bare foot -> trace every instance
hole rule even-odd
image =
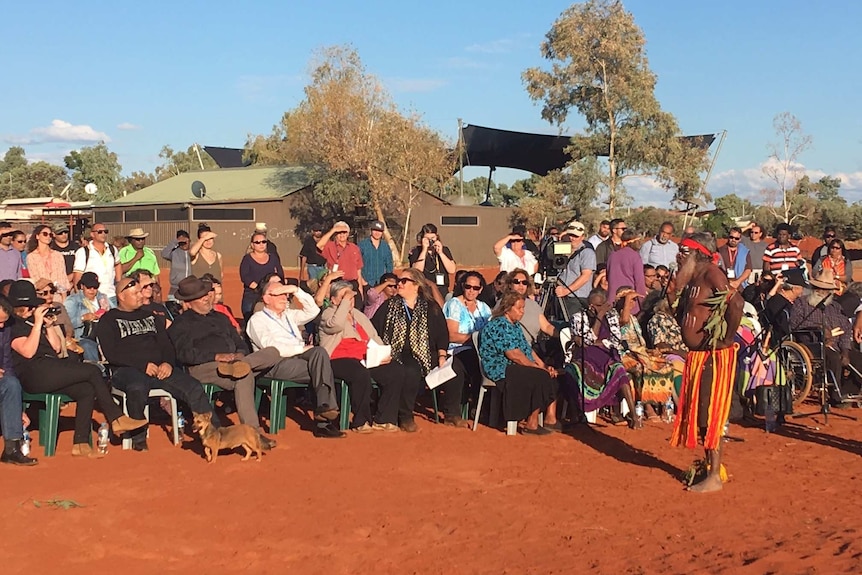
[[[720,491],[724,487],[719,474],[710,474],[705,479],[700,482],[688,487],[688,491],[699,493],[704,493]]]

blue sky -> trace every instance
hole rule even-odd
[[[467,123],[524,131],[556,133],[524,91],[520,75],[525,68],[543,65],[538,46],[553,22],[570,3],[557,0],[433,2],[319,0],[315,2],[256,1],[247,3],[211,1],[125,3],[83,0],[71,8],[67,2],[46,1],[5,5],[0,50],[4,57],[4,89],[0,91],[0,154],[10,145],[23,144],[30,158],[60,162],[66,151],[104,139],[119,156],[125,172],[154,169],[162,144],[181,149],[193,144],[241,147],[249,133],[268,133],[281,115],[301,101],[310,57],[321,46],[350,43],[357,49],[369,71],[381,78],[400,106],[420,112],[429,124],[454,141],[459,116]],[[814,144],[800,159],[811,176],[841,175],[848,200],[862,200],[862,117],[857,110],[862,81],[857,64],[862,53],[857,24],[862,20],[862,2],[830,0],[822,2],[763,0],[711,2],[632,0],[624,3],[645,33],[651,67],[658,77],[657,94],[665,110],[675,114],[686,134],[729,131],[708,189],[716,196],[733,191],[757,199],[764,184],[760,168],[768,156],[768,144],[775,140],[771,119],[783,110],[796,114]],[[666,206],[668,196],[641,183],[631,189],[638,202]],[[494,178],[508,182],[527,174],[500,169]],[[580,120],[573,114],[565,133],[576,132]],[[467,172],[468,178],[488,173],[475,167]]]

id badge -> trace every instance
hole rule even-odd
[[[728,279],[735,279],[735,270],[730,268],[726,270]]]
[[[445,284],[445,275],[443,274],[436,274],[436,285],[440,286],[444,286]]]
[[[338,271],[339,267],[339,266],[337,263],[332,265],[332,271],[333,273]]]
[[[782,264],[781,267],[781,271],[785,271],[789,270],[789,264]]]

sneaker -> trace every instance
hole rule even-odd
[[[371,433],[375,430],[370,423],[366,422],[362,426],[356,427],[351,428],[351,431],[358,434],[367,434]]]
[[[341,438],[346,437],[346,434],[337,429],[330,424],[324,425],[319,425],[314,428],[313,435],[319,438]]]
[[[398,426],[394,424],[390,423],[374,423],[371,428],[375,431],[390,432],[399,432],[400,430]]]

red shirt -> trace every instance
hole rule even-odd
[[[213,309],[218,312],[222,313],[228,317],[232,325],[235,329],[239,329],[239,325],[229,307],[224,304],[220,303],[213,304]]]
[[[331,360],[346,358],[351,359],[361,360],[365,359],[369,338],[367,334],[361,326],[356,323],[355,328],[361,339],[347,338],[343,338],[330,355]]]
[[[347,281],[357,281],[363,264],[361,253],[358,246],[356,244],[349,242],[343,247],[339,246],[335,240],[328,242],[322,251],[323,256],[326,260],[328,266],[331,270],[335,264],[339,265],[338,269],[344,272],[343,279]]]

